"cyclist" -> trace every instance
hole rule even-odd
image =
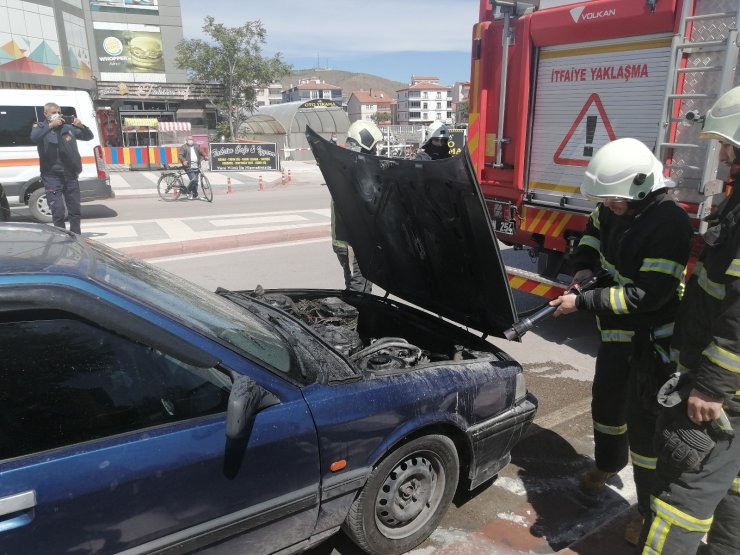
[[[192,136],[188,136],[185,144],[180,147],[178,157],[180,162],[188,176],[189,180],[188,189],[188,196],[191,200],[198,199],[198,182],[197,178],[200,171],[200,162],[206,159],[206,155],[199,145],[195,143]]]

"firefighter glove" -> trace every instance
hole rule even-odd
[[[674,468],[681,471],[698,471],[706,458],[714,447],[715,443],[707,432],[707,425],[695,425],[685,413],[685,404],[681,404],[673,410],[663,411],[671,414],[669,418],[661,418],[658,423],[654,440],[656,451],[660,460]]]

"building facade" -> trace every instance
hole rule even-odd
[[[452,88],[452,100],[453,122],[455,124],[468,124],[468,104],[470,88],[470,81],[464,81],[462,82],[456,82]]]
[[[183,132],[206,134],[216,129],[216,111],[210,100],[221,90],[216,85],[192,85],[175,63],[176,46],[183,38],[180,0],[14,0],[0,2],[0,86],[5,88],[80,89],[88,91],[94,99],[103,146],[146,146],[180,142]]]
[[[359,91],[352,92],[347,103],[347,111],[350,122],[361,120],[376,120],[378,124],[384,124],[389,125],[393,123],[392,117],[394,100],[384,92],[359,90]]]
[[[342,89],[337,86],[329,84],[318,78],[311,78],[309,79],[303,79],[295,86],[292,85],[287,89],[282,92],[282,98],[284,103],[319,99],[330,100],[336,102],[338,106],[342,106]]]
[[[282,103],[282,83],[271,83],[268,87],[256,89],[256,101],[258,107],[274,105]]]
[[[397,107],[396,111],[397,123],[401,125],[409,125],[420,124],[425,125],[438,120],[448,123],[452,123],[453,114],[452,107],[452,88],[438,84],[438,77],[430,76],[412,76],[409,87],[396,91]]]

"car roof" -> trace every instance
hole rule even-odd
[[[87,277],[90,264],[90,256],[83,243],[76,235],[58,228],[43,224],[19,223],[0,223],[0,275],[39,273],[52,273]]]

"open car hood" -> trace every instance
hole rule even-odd
[[[417,161],[366,155],[337,146],[307,128],[306,136],[335,203],[335,210],[342,219],[363,275],[389,293],[432,312],[479,331],[499,336],[515,322],[515,311],[505,269],[467,150],[452,158],[434,161]]]

